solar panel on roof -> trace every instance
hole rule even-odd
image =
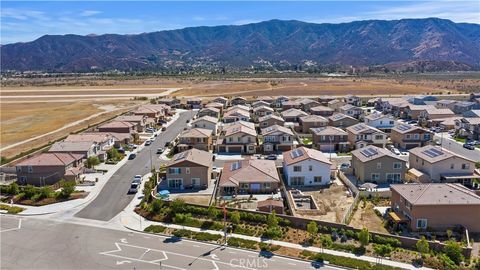
[[[183,153],[179,153],[177,157],[176,156],[175,161],[185,158],[185,154],[186,156],[187,152],[181,152]]]
[[[361,152],[364,156],[369,157],[377,154],[378,153],[376,149],[372,148],[366,148],[362,150],[361,151]]]
[[[423,151],[424,154],[432,158],[434,158],[444,154],[443,152],[437,149],[433,148]]]
[[[431,151],[438,155],[443,155],[444,153],[438,149],[434,148],[430,149]]]
[[[402,130],[400,131],[405,131],[410,129],[412,127],[408,125],[399,125],[398,127],[397,125],[397,129]]]
[[[360,130],[364,129],[364,125],[360,124],[362,125],[357,125],[353,127],[356,131],[360,131]]]
[[[242,164],[241,166],[241,162],[238,161],[231,164],[231,171],[233,171],[241,168]]]
[[[303,156],[303,152],[299,149],[296,149],[292,151],[291,154],[290,154],[293,159],[297,158],[301,156]]]

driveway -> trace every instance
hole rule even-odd
[[[179,133],[186,127],[186,121],[192,118],[195,112],[189,111],[180,113],[179,118],[168,127],[166,131],[162,132],[152,144],[142,149],[134,160],[130,160],[115,173],[107,182],[98,196],[89,204],[75,215],[77,217],[104,221],[108,221],[114,217],[124,209],[129,203],[133,199],[134,195],[128,195],[127,193],[134,175],[140,174],[144,175],[150,172],[153,164],[158,170],[160,162],[156,153],[156,149],[165,145],[165,143],[174,140]]]

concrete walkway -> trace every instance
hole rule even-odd
[[[288,242],[273,240],[264,240],[258,237],[230,233],[226,237],[232,237],[259,242],[272,243],[270,244],[286,247],[310,251],[316,253],[322,253],[357,259],[373,263],[377,263],[381,262],[381,264],[404,269],[431,269],[425,267],[417,268],[410,264],[393,261],[386,259],[379,259],[379,258],[361,255],[359,256],[351,253],[308,246]],[[140,196],[134,199],[124,211],[117,217],[123,226],[129,229],[137,231],[144,231],[144,229],[151,225],[160,225],[168,228],[189,230],[195,232],[206,232],[212,234],[223,235],[223,231],[207,230],[201,229],[199,228],[167,223],[150,221],[137,214],[133,211],[140,202],[142,197]],[[143,183],[142,185],[142,191],[143,189]]]

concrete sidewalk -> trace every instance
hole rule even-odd
[[[351,253],[309,246],[274,240],[264,240],[259,237],[256,237],[232,233],[227,235],[227,237],[232,237],[259,242],[269,243],[275,245],[310,251],[316,253],[322,253],[357,259],[374,263],[379,263],[381,260],[381,264],[404,269],[431,269],[425,267],[417,268],[410,264],[393,261],[386,259],[379,259],[379,258],[361,255],[359,256]],[[144,231],[144,229],[151,225],[160,225],[168,228],[189,230],[195,232],[206,232],[212,234],[223,235],[223,231],[205,230],[198,228],[160,222],[156,222],[148,220],[133,212],[135,206],[139,204],[142,198],[136,198],[131,203],[118,217],[123,226],[131,230],[140,231]]]

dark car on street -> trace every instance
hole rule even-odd
[[[128,156],[128,160],[132,160],[136,158],[136,154],[133,153]]]
[[[470,150],[475,150],[475,146],[471,144],[465,143],[464,145],[463,143],[463,147]]]

